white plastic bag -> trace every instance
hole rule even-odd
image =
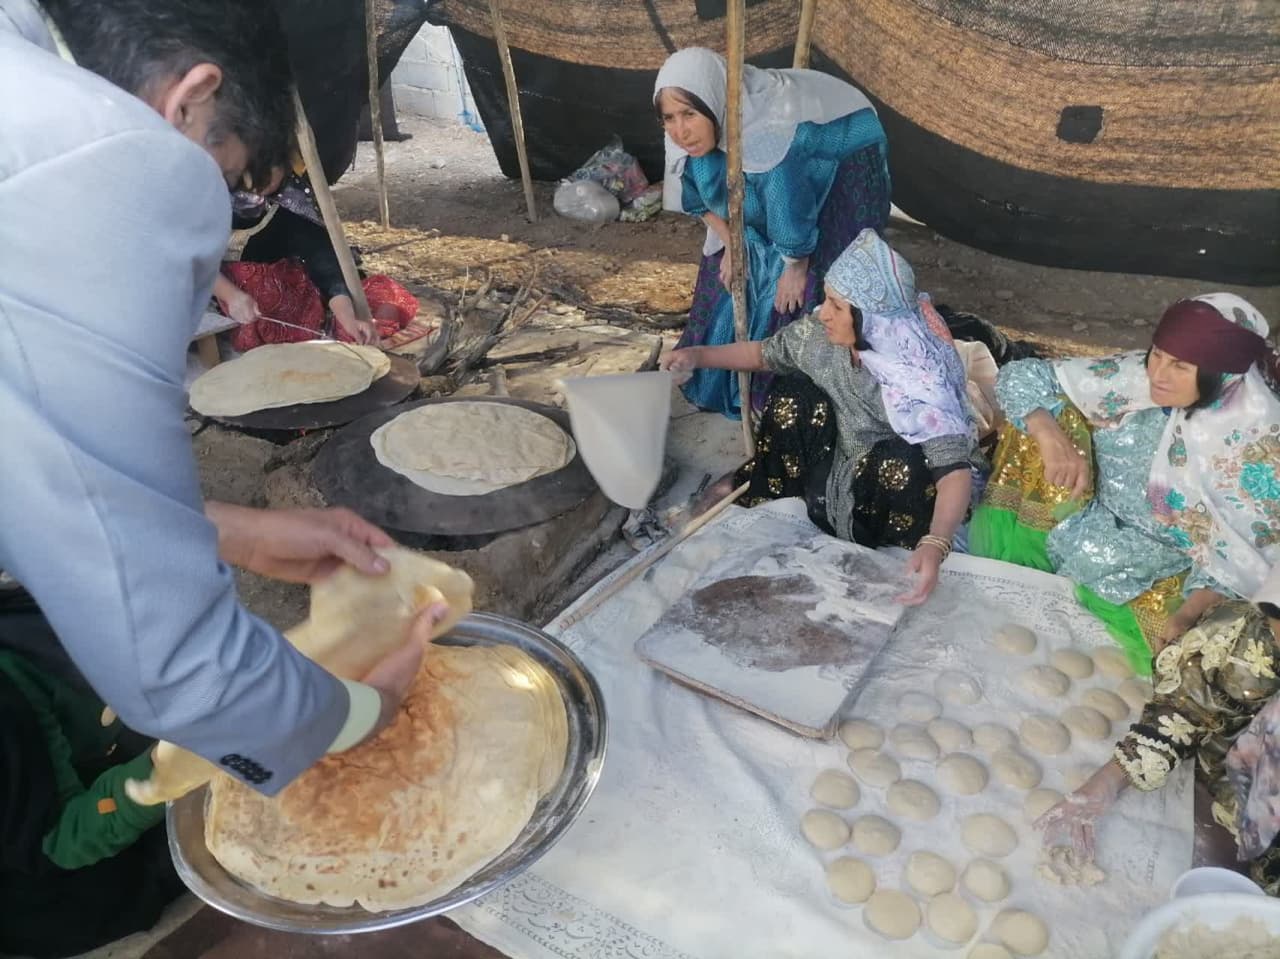
[[[562,183],[556,190],[553,203],[555,211],[565,217],[591,222],[599,224],[616,220],[621,212],[618,200],[602,186],[594,181],[585,180],[581,181]]]

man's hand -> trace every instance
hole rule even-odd
[[[895,601],[906,606],[916,606],[926,602],[938,582],[940,566],[943,558],[939,548],[927,542],[917,547],[911,554],[907,564],[906,571],[909,577],[916,578],[915,587],[909,592],[896,597]]]
[[[394,720],[420,668],[426,647],[431,640],[435,626],[451,613],[446,603],[436,603],[421,611],[410,625],[406,642],[379,662],[360,681],[377,689],[381,698],[381,709],[377,723],[361,742],[369,741]]]
[[[392,546],[394,541],[384,532],[347,509],[260,510],[209,501],[205,513],[218,529],[220,555],[224,561],[267,577],[291,582],[311,583],[323,578],[346,562],[367,574],[385,573],[389,565],[374,550]]]
[[[379,335],[376,328],[372,323],[358,319],[356,315],[352,299],[346,295],[341,295],[330,298],[329,306],[339,326],[351,336],[357,344],[372,344],[376,345],[379,341]]]
[[[1045,481],[1051,485],[1071,489],[1073,498],[1078,498],[1085,492],[1089,481],[1089,464],[1049,413],[1043,409],[1035,411],[1026,418],[1027,431],[1036,440],[1044,465]]]
[[[808,278],[808,258],[785,265],[779,277],[774,304],[774,308],[779,314],[786,315],[800,309],[803,305]]]

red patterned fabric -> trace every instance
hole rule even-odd
[[[269,263],[232,262],[223,264],[223,272],[239,288],[253,297],[262,315],[321,333],[324,329],[325,307],[320,294],[298,261],[288,259]],[[386,276],[376,275],[364,279],[363,285],[380,337],[393,336],[412,321],[418,310],[418,301],[405,287]],[[233,333],[232,344],[237,351],[245,352],[263,344],[297,342],[315,338],[307,333],[264,320],[238,327]],[[339,340],[349,342],[354,339],[339,326],[334,332]]]

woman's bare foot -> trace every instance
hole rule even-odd
[[[736,487],[735,479],[739,470],[735,469],[707,487],[695,501],[691,509],[691,519],[701,515],[732,493]]]

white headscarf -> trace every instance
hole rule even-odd
[[[1225,375],[1218,400],[1189,414],[1183,408],[1172,411],[1153,459],[1146,496],[1157,521],[1165,525],[1198,567],[1243,598],[1254,595],[1280,558],[1280,398],[1267,386],[1257,362],[1244,373]],[[1092,422],[1115,424],[1132,412],[1153,407],[1143,354],[1136,352],[1102,360],[1070,360],[1055,364],[1059,381],[1071,402]],[[1235,294],[1217,293],[1194,298],[1213,307],[1224,317],[1266,338],[1270,329],[1260,311]]]
[[[797,69],[763,69],[744,64],[742,112],[743,173],[763,173],[774,168],[786,156],[799,125],[805,122],[825,123],[865,109],[874,109],[869,99],[853,86],[820,71]],[[691,47],[677,51],[668,58],[658,73],[654,90],[655,105],[660,91],[668,86],[682,89],[700,98],[715,116],[720,134],[719,148],[725,149],[727,89],[727,67],[724,57],[706,48]],[[682,212],[680,180],[688,154],[667,135],[665,139],[664,209]],[[706,254],[714,253],[721,247],[717,239],[713,249],[703,249]]]

